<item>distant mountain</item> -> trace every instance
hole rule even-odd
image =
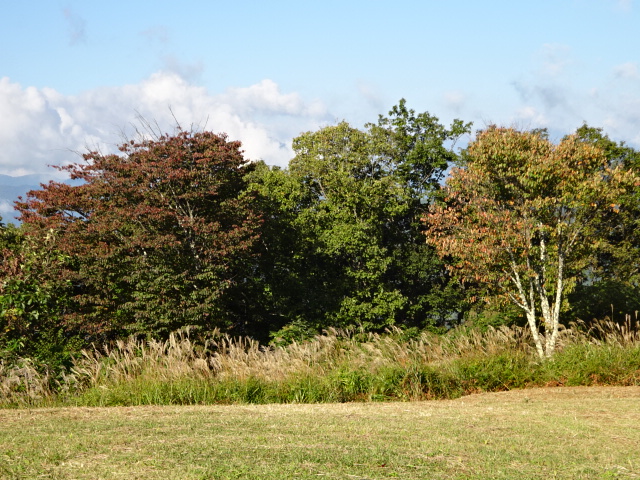
[[[51,180],[55,180],[60,181],[60,179],[51,175],[41,174],[36,174],[14,177],[0,174],[0,214],[3,223],[18,223],[15,217],[17,214],[13,207],[14,202],[21,196],[25,198],[28,191],[40,189],[42,184],[46,184]]]

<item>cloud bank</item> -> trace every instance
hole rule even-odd
[[[99,149],[105,153],[112,152],[125,136],[132,136],[139,117],[159,126],[166,132],[173,132],[176,120],[184,128],[206,129],[219,133],[227,133],[231,139],[242,141],[246,157],[253,160],[262,159],[271,164],[286,165],[292,156],[291,140],[302,131],[314,129],[331,119],[320,102],[305,102],[297,93],[282,93],[277,84],[269,79],[248,87],[227,89],[223,94],[212,95],[205,88],[191,84],[176,72],[165,71],[155,73],[138,84],[95,89],[73,96],[64,95],[50,88],[24,87],[6,77],[0,79],[0,145],[0,173],[14,176],[38,173],[54,173],[47,165],[64,165],[78,160],[77,152],[81,153],[91,149]]]
[[[542,50],[538,66],[511,84],[517,94],[520,104],[511,115],[511,122],[526,128],[545,127],[561,135],[575,131],[584,121],[593,127],[601,127],[611,137],[616,140],[622,140],[636,148],[640,148],[640,70],[637,62],[628,62],[612,66],[595,76],[579,61],[573,57],[569,48],[561,45],[545,45]]]
[[[65,95],[53,89],[23,86],[6,77],[0,79],[0,174],[16,176],[30,174],[56,174],[48,165],[62,165],[78,161],[78,154],[96,148],[105,153],[113,152],[124,137],[133,137],[140,117],[159,126],[165,132],[173,133],[176,119],[184,129],[204,129],[229,135],[230,139],[242,141],[246,157],[252,160],[262,159],[273,165],[285,166],[292,157],[291,140],[304,131],[313,130],[342,118],[350,120],[364,112],[375,111],[364,120],[374,121],[377,114],[389,110],[376,88],[362,80],[351,93],[349,106],[306,100],[296,92],[283,92],[275,81],[267,79],[245,87],[234,87],[215,95],[193,81],[201,67],[167,59],[166,68],[135,84],[88,90],[76,95]],[[640,63],[632,61],[611,65],[595,73],[565,45],[545,44],[536,54],[530,70],[511,80],[511,92],[505,89],[499,98],[474,89],[452,89],[440,92],[442,110],[434,113],[441,118],[454,117],[475,122],[475,128],[484,128],[488,122],[527,128],[548,128],[555,139],[576,129],[585,121],[591,126],[602,127],[614,140],[622,140],[640,149]],[[430,110],[430,105],[409,105],[419,111]]]

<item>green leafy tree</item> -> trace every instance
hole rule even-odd
[[[68,331],[60,321],[70,298],[70,284],[51,273],[67,264],[67,259],[56,250],[53,236],[51,232],[39,243],[24,233],[24,229],[10,226],[0,228],[0,350],[10,355],[35,357],[53,367],[70,359],[69,355],[78,343],[77,339]]]
[[[431,202],[440,195],[445,170],[460,159],[454,147],[461,136],[470,133],[471,124],[457,119],[447,128],[441,124],[437,118],[427,112],[417,113],[412,109],[407,108],[405,100],[401,99],[398,105],[393,107],[387,117],[380,115],[377,124],[368,124],[367,129],[374,145],[375,157],[384,162],[386,175],[391,176],[404,188],[407,209],[403,215],[395,216],[393,222],[385,224],[384,241],[394,258],[388,271],[387,278],[400,285],[407,302],[399,317],[404,325],[422,327],[432,325],[443,326],[458,322],[462,311],[466,309],[465,292],[452,282],[433,248],[424,242],[424,226],[420,221]]]
[[[587,321],[593,318],[608,317],[621,320],[628,314],[632,314],[640,309],[640,192],[636,189],[631,189],[619,197],[620,208],[608,211],[608,220],[602,223],[602,235],[607,238],[606,248],[601,249],[593,266],[582,275],[575,289],[569,297],[572,314]],[[623,142],[614,142],[600,129],[584,124],[574,132],[579,140],[601,149],[611,165],[619,165],[623,168],[632,170],[637,176],[640,172],[640,153]]]
[[[599,261],[600,276],[619,280],[625,280],[632,284],[638,285],[640,278],[640,207],[640,192],[636,189],[630,189],[619,198],[620,210],[610,212],[611,220],[603,224],[612,248],[608,252],[601,254]],[[626,170],[631,170],[637,174],[640,173],[640,152],[630,147],[623,142],[614,142],[599,128],[592,128],[585,124],[576,130],[575,134],[580,141],[596,147],[602,150],[611,165],[617,165]]]
[[[310,189],[315,200],[314,204],[300,213],[297,220],[307,226],[307,236],[318,254],[316,264],[332,266],[324,272],[332,274],[333,280],[327,278],[325,283],[332,292],[337,305],[330,313],[329,323],[336,325],[347,325],[351,323],[360,323],[367,328],[380,328],[394,323],[396,312],[402,309],[406,301],[399,289],[385,282],[383,278],[390,266],[391,258],[382,240],[385,221],[393,222],[394,217],[403,215],[407,208],[405,193],[400,185],[383,170],[383,165],[375,159],[366,133],[351,127],[344,122],[337,125],[302,135],[294,140],[295,157],[290,164],[290,173]]]
[[[486,285],[518,306],[525,314],[540,358],[552,356],[556,345],[561,313],[567,293],[575,286],[576,279],[597,260],[597,252],[607,248],[609,239],[604,226],[619,214],[622,207],[620,201],[639,181],[633,172],[610,160],[602,149],[575,136],[566,137],[556,146],[538,132],[522,132],[511,129],[492,127],[479,133],[466,152],[464,167],[453,170],[447,182],[445,202],[436,204],[425,219],[427,227],[427,241],[443,255],[451,258],[451,271],[461,279]]]
[[[120,146],[120,154],[104,155],[96,151],[84,154],[84,162],[61,168],[83,183],[76,186],[53,182],[29,193],[27,199],[18,203],[22,221],[32,236],[41,240],[51,231],[55,233],[57,250],[72,260],[72,267],[59,275],[68,275],[74,287],[73,307],[65,316],[65,322],[95,338],[134,333],[162,335],[186,325],[232,330],[238,319],[225,306],[224,297],[231,287],[245,278],[247,261],[252,255],[252,246],[258,236],[260,220],[251,207],[251,197],[244,195],[247,161],[243,158],[239,142],[228,141],[226,136],[205,132],[179,131],[175,134],[139,141],[129,141]]]
[[[368,124],[365,130],[357,129],[344,122],[300,135],[293,143],[295,155],[287,170],[262,168],[256,170],[252,185],[269,209],[265,216],[265,256],[272,268],[267,275],[265,286],[284,324],[295,320],[298,331],[307,324],[317,328],[358,324],[368,329],[381,329],[390,325],[423,326],[443,323],[454,306],[436,291],[447,285],[447,275],[432,248],[424,244],[423,227],[419,219],[435,191],[449,162],[454,161],[453,142],[470,128],[458,121],[449,130],[439,124],[438,119],[425,113],[416,115],[402,100],[386,117],[381,116],[377,124]]]
[[[248,322],[245,328],[253,337],[266,341],[287,325],[295,324],[301,327],[297,330],[316,333],[322,328],[330,326],[317,319],[324,319],[327,311],[333,311],[337,297],[330,295],[328,286],[332,284],[332,265],[316,252],[308,226],[300,217],[301,213],[312,206],[315,202],[309,190],[286,170],[259,162],[247,176],[249,184],[247,191],[255,194],[254,207],[261,212],[263,220],[260,237],[255,244],[256,254],[253,273],[242,287],[243,293],[251,300],[243,303],[244,317]]]

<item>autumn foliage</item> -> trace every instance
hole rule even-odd
[[[608,223],[615,229],[616,216],[610,213],[620,211],[619,199],[637,183],[637,176],[614,162],[599,148],[574,136],[567,137],[555,145],[538,132],[521,132],[513,129],[492,127],[478,135],[477,139],[469,146],[463,167],[454,169],[447,182],[444,201],[434,205],[425,220],[428,226],[427,239],[442,255],[450,258],[449,268],[460,280],[487,286],[487,292],[503,296],[519,307],[525,313],[540,357],[551,356],[555,347],[566,294],[575,284],[576,278],[595,263],[597,253],[606,247],[608,239],[604,225]]]
[[[246,160],[239,143],[217,133],[177,131],[173,134],[142,136],[122,144],[118,154],[86,153],[80,162],[59,168],[69,174],[71,182],[49,182],[16,203],[23,224],[19,227],[0,225],[0,357],[23,355],[67,361],[79,347],[128,337],[164,338],[188,325],[204,336],[215,330],[277,345],[312,337],[328,328],[354,328],[377,333],[400,326],[410,336],[422,330],[445,332],[462,322],[477,326],[527,323],[539,357],[552,356],[563,324],[606,314],[614,299],[599,292],[616,291],[621,317],[636,310],[640,274],[638,173],[640,153],[586,125],[554,144],[544,132],[492,127],[480,132],[464,151],[454,150],[456,140],[470,132],[470,125],[455,119],[449,128],[427,113],[415,113],[403,100],[387,114],[360,130],[344,122],[299,135],[292,143],[294,156],[286,169]],[[592,298],[601,296],[596,310]]]
[[[85,153],[83,163],[63,167],[73,179],[83,181],[79,186],[51,182],[40,190],[30,192],[27,199],[18,203],[24,228],[29,235],[42,238],[49,232],[55,232],[60,253],[73,260],[58,274],[72,281],[74,306],[64,318],[67,327],[94,335],[116,335],[130,333],[146,333],[163,334],[184,325],[226,326],[234,321],[220,307],[221,297],[230,286],[243,278],[243,262],[252,255],[251,247],[258,235],[259,216],[251,210],[251,197],[243,194],[245,185],[243,176],[247,167],[238,142],[228,141],[224,135],[179,131],[176,135],[123,143],[118,154],[104,155],[99,152]]]

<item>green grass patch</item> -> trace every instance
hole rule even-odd
[[[454,400],[419,402],[376,402],[276,405],[156,406],[99,408],[0,409],[0,478],[9,480],[38,478],[107,480],[129,478],[141,480],[314,479],[470,479],[632,479],[640,477],[640,409],[640,387],[579,387],[512,390],[508,392],[472,395]],[[431,386],[429,373],[416,371],[403,380],[392,375],[398,385]],[[257,389],[244,395],[266,395],[266,391]]]
[[[544,366],[547,376],[548,382],[556,381],[564,385],[572,386],[587,385],[640,385],[640,345],[596,344],[581,343],[569,345],[559,352],[548,362]]]

